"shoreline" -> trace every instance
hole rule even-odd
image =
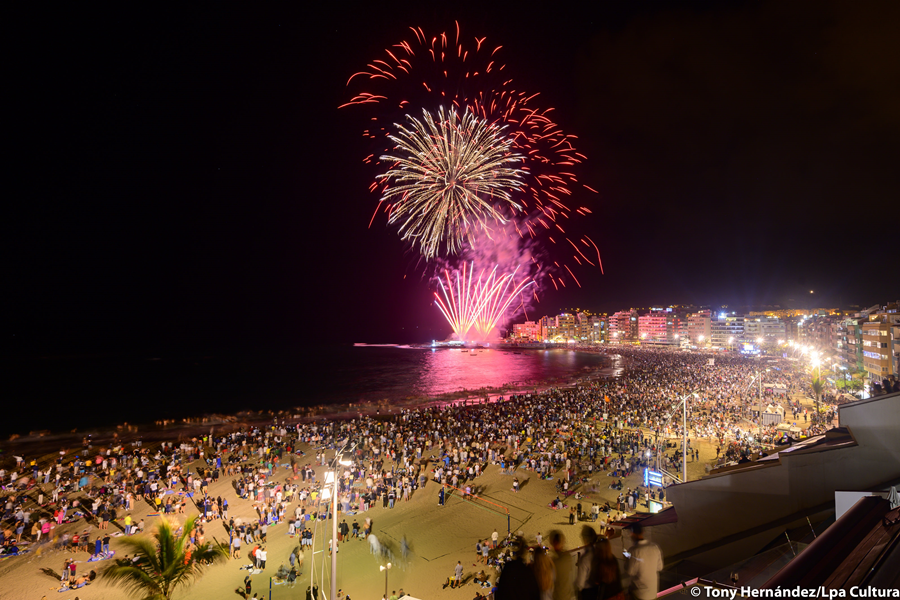
[[[433,396],[412,395],[400,398],[318,405],[277,410],[242,410],[231,414],[208,413],[171,419],[135,423],[129,422],[65,431],[33,430],[27,433],[11,433],[7,439],[0,440],[0,452],[8,455],[13,451],[30,455],[51,453],[62,447],[79,447],[85,438],[89,438],[92,445],[108,445],[113,443],[156,442],[176,440],[181,441],[214,431],[229,432],[277,421],[284,423],[304,423],[320,420],[350,420],[363,416],[378,418],[417,408],[434,408],[464,404],[476,404],[499,401],[526,394],[538,394],[553,389],[574,387],[583,383],[617,377],[622,368],[613,368],[610,363],[587,372],[575,371],[566,376],[530,382],[509,382],[499,387],[487,386],[476,389],[462,389]],[[607,362],[613,361],[604,348],[591,351],[584,348],[569,348],[561,347],[556,349],[596,355],[606,355]]]

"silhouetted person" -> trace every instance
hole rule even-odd
[[[513,544],[516,557],[504,566],[497,584],[497,591],[495,595],[495,600],[540,600],[540,592],[536,577],[530,568],[525,564],[524,557],[528,550],[523,538],[516,538]]]

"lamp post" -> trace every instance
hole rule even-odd
[[[384,600],[388,600],[388,573],[392,566],[393,565],[389,562],[385,565],[381,565],[379,569],[385,573],[385,587]]]
[[[692,395],[699,398],[699,389],[683,395],[680,401],[682,403],[683,411],[683,443],[682,462],[683,466],[682,470],[683,478],[683,482],[687,481],[686,459],[687,449],[687,435],[686,412],[686,400]],[[659,469],[659,455],[660,449],[657,442],[657,469]],[[675,412],[673,412],[666,421],[666,426],[669,420],[674,416]]]
[[[339,466],[349,466],[351,461],[342,459],[339,452],[335,457],[333,471],[326,472],[325,477],[326,484],[331,483],[333,488],[330,490],[332,497],[332,529],[331,552],[331,587],[329,596],[331,600],[336,600],[337,596],[337,531],[338,527],[337,520],[339,474],[337,470]]]
[[[682,400],[683,416],[683,446],[682,450],[683,482],[687,483],[686,455],[687,451],[687,436],[686,413],[686,401],[690,394],[684,396]]]

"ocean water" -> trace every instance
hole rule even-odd
[[[20,417],[0,420],[0,435],[41,430],[66,431],[77,428],[81,431],[129,422],[144,423],[167,418],[191,417],[211,413],[234,413],[244,410],[279,410],[297,407],[364,402],[397,401],[489,387],[496,388],[509,384],[525,387],[562,383],[598,372],[604,365],[604,357],[564,349],[519,351],[488,349],[473,352],[456,349],[427,349],[405,346],[359,346],[349,345],[310,346],[294,354],[268,355],[142,356],[84,356],[50,357],[7,360],[4,369],[8,373],[4,393],[6,405]]]

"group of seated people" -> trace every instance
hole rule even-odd
[[[66,581],[64,581],[61,587],[58,591],[62,592],[82,588],[91,583],[96,579],[97,575],[95,571],[91,570],[87,575],[80,575],[76,577],[71,577]]]
[[[282,563],[277,571],[275,576],[276,584],[281,583],[286,583],[290,585],[294,584],[298,576],[297,568],[293,566],[289,569]]]
[[[567,508],[567,505],[562,502],[557,495],[557,497],[549,503],[549,507],[556,510]]]

